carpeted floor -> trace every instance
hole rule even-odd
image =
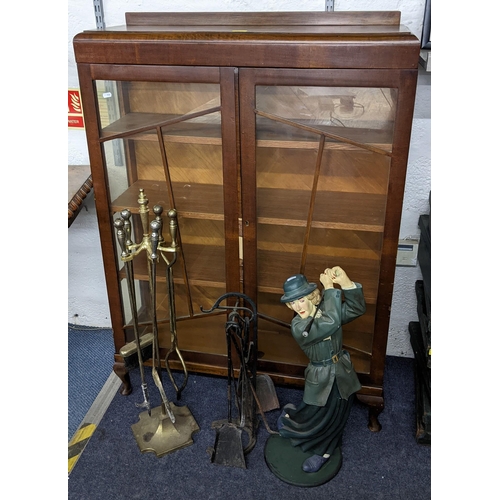
[[[68,324],[68,442],[72,438],[112,371],[114,360],[114,348],[112,330],[108,329]]]
[[[233,498],[244,500],[305,498],[347,500],[428,500],[431,496],[431,447],[416,443],[415,398],[413,359],[388,357],[384,386],[386,406],[380,417],[382,431],[374,434],[367,428],[368,412],[365,406],[356,401],[344,434],[342,467],[336,477],[326,484],[313,488],[300,488],[283,482],[271,473],[265,462],[264,447],[269,435],[262,423],[259,428],[256,447],[247,457],[247,470],[212,464],[206,450],[214,445],[215,432],[211,427],[212,422],[226,417],[226,384],[223,378],[192,374],[178,406],[186,404],[200,427],[200,431],[193,435],[195,444],[157,459],[154,453],[141,453],[130,426],[137,422],[141,411],[134,405],[142,399],[137,369],[130,373],[134,390],[127,398],[117,393],[71,473],[68,482],[68,496],[69,500],[132,499],[145,498],[149,500],[172,499],[180,500]],[[281,407],[288,402],[299,403],[303,391],[283,387],[276,387]],[[160,400],[148,369],[147,375],[154,406],[158,406]],[[269,423],[274,430],[280,410],[267,413]],[[165,387],[168,397],[175,401],[172,387],[165,376]]]

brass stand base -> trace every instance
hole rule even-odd
[[[199,427],[187,406],[178,407],[171,402],[170,407],[175,417],[175,423],[173,423],[167,414],[162,412],[162,406],[151,409],[151,417],[146,410],[139,415],[139,421],[131,426],[133,433],[141,452],[153,452],[159,457],[185,447],[189,446],[193,444],[192,433],[200,431]]]

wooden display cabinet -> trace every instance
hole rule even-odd
[[[292,312],[279,302],[284,280],[299,271],[315,282],[325,268],[340,264],[352,279],[363,284],[367,306],[366,314],[344,327],[344,339],[363,387],[357,397],[370,406],[369,428],[379,430],[378,414],[383,408],[383,377],[398,238],[417,77],[419,42],[400,22],[400,12],[264,13],[126,13],[126,26],[81,32],[74,40],[84,112],[115,345],[115,371],[124,380],[123,394],[131,390],[119,349],[133,338],[125,281],[112,221],[123,208],[132,210],[137,240],[141,238],[137,199],[141,188],[149,200],[150,214],[155,204],[177,209],[181,250],[174,272],[179,346],[190,371],[226,375],[225,315],[204,315],[199,307],[207,309],[225,292],[242,292],[256,302],[259,314],[259,371],[269,374],[277,384],[302,385],[307,359],[289,333]],[[142,332],[150,330],[146,259],[134,262]],[[158,269],[158,311],[160,347],[166,353],[170,343],[164,269]]]

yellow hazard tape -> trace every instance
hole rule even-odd
[[[68,474],[71,472],[82,453],[86,445],[94,432],[97,425],[89,423],[90,424],[82,424],[68,444]]]

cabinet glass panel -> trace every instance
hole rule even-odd
[[[256,110],[257,240],[258,261],[257,272],[259,313],[288,323],[293,317],[292,311],[280,304],[283,281],[292,274],[301,272],[319,285],[319,275],[327,267],[341,265],[353,280],[363,284],[368,311],[360,320],[344,327],[344,344],[349,347],[358,371],[369,373],[384,225],[393,136],[396,91],[392,89],[343,87],[256,86]],[[265,350],[266,343],[278,362],[279,357],[271,346],[286,330],[271,321],[259,323],[266,332],[260,345]],[[296,360],[302,359],[302,354],[297,348]]]
[[[138,197],[141,189],[148,200],[149,221],[154,220],[154,205],[162,205],[163,233],[166,247],[170,243],[168,211],[173,207],[177,210],[178,230],[177,239],[180,246],[173,269],[177,320],[200,315],[200,305],[207,309],[226,291],[225,276],[225,255],[220,91],[219,84],[113,81],[97,81],[99,109],[100,137],[103,149],[113,217],[118,219],[122,210],[127,209],[132,212],[132,241],[137,244],[143,241],[144,231],[139,213]],[[150,268],[147,247],[133,258],[134,276],[140,323],[147,326],[152,320],[149,287]],[[169,316],[168,286],[166,276],[167,264],[161,257],[157,265],[156,312],[159,322],[166,322]],[[117,254],[117,263],[121,271],[123,300],[126,323],[130,324],[132,320],[123,264]],[[160,340],[168,344],[168,333],[160,331]],[[163,253],[169,261],[169,253]]]

